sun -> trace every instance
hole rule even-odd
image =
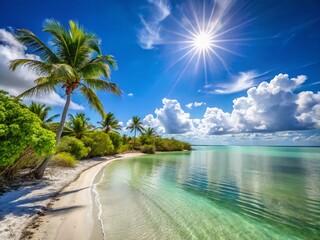
[[[198,50],[204,51],[205,50],[209,50],[213,45],[213,36],[209,33],[203,31],[199,31],[201,32],[196,33],[194,37],[193,37],[191,41],[191,45]]]

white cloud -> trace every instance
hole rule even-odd
[[[156,117],[150,114],[144,119],[145,123],[153,127],[163,127],[164,133],[169,134],[180,134],[189,135],[200,137],[215,135],[228,135],[229,137],[236,133],[247,134],[252,138],[259,136],[263,136],[264,140],[274,137],[274,132],[279,132],[277,138],[287,138],[288,136],[283,135],[283,131],[305,130],[320,129],[320,92],[316,93],[307,91],[297,94],[293,92],[308,79],[303,75],[290,79],[287,74],[279,74],[273,78],[270,82],[262,82],[256,87],[252,87],[247,91],[247,95],[233,100],[233,110],[229,113],[215,107],[207,107],[202,119],[191,118],[190,114],[184,112],[181,108],[180,104],[177,100],[163,99],[163,107],[155,110]],[[194,106],[194,102],[186,105],[188,107]],[[267,133],[272,131],[272,135]],[[302,136],[293,136],[297,138]]]
[[[176,100],[175,99],[171,100],[166,98],[162,99],[163,107],[155,110],[155,115],[156,113],[157,118],[161,123],[165,129],[166,133],[173,134],[180,133],[184,133],[190,131],[193,127],[193,123],[191,119],[190,120],[190,115],[189,113],[185,113],[181,108],[180,103]]]
[[[298,104],[298,114],[297,119],[301,122],[306,123],[304,124],[309,125],[310,128],[320,128],[320,92],[316,93],[314,93],[310,91],[306,91],[298,94],[298,97],[296,101],[296,104]]]
[[[213,93],[220,94],[228,94],[242,91],[254,86],[254,79],[259,75],[254,71],[249,71],[247,72],[240,72],[239,75],[235,76],[232,76],[232,82],[230,83],[221,84],[217,85],[217,89],[214,90]]]
[[[8,64],[10,60],[19,59],[24,59],[22,58],[40,60],[40,57],[36,55],[26,53],[26,47],[16,40],[12,34],[4,29],[0,29],[0,88],[7,91],[11,94],[16,96],[30,88],[34,86],[33,80],[34,80],[40,76],[34,73],[23,67],[19,68],[14,72],[10,71],[8,68]],[[54,106],[64,106],[65,100],[56,93],[54,92],[49,93],[40,97],[33,97],[28,99],[39,103],[43,103]],[[83,110],[84,107],[73,102],[70,102],[70,109],[79,110]]]
[[[224,83],[218,84],[215,86],[211,84],[205,85],[203,90],[199,90],[198,92],[201,92],[211,94],[229,94],[238,92],[246,90],[256,85],[256,81],[259,79],[260,81],[265,79],[261,79],[262,77],[268,73],[269,72],[267,72],[260,74],[258,72],[251,70],[253,71],[241,72],[240,72],[236,75],[234,75],[230,76],[230,80],[228,80]]]
[[[198,107],[206,105],[206,103],[204,102],[193,102],[195,103],[190,103],[185,105],[188,109],[192,109],[194,107]]]
[[[161,35],[160,37],[161,25],[162,21],[167,18],[170,14],[170,8],[168,0],[148,0],[150,9],[149,7],[150,12],[148,17],[141,15],[140,16],[141,22],[143,26],[138,33],[138,41],[140,46],[144,49],[150,49],[154,48],[154,45],[161,43]]]
[[[164,133],[165,131],[164,127],[163,126],[159,120],[160,119],[154,118],[155,117],[151,114],[148,114],[143,120],[143,124],[145,128],[152,127],[150,128],[154,128],[155,131],[160,134],[160,133]]]
[[[127,96],[132,97],[135,95],[132,93],[128,93]]]

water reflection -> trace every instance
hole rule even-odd
[[[199,147],[190,153],[171,153],[147,156],[125,161],[120,161],[107,168],[105,181],[100,184],[100,194],[105,204],[107,228],[117,236],[126,237],[135,236],[135,233],[124,235],[122,229],[125,221],[128,227],[132,222],[127,217],[131,215],[140,220],[135,221],[134,227],[144,231],[147,239],[160,236],[178,239],[204,238],[209,236],[226,239],[230,236],[235,240],[237,235],[239,239],[282,239],[282,237],[316,239],[320,236],[320,158],[320,148],[244,147]],[[115,222],[122,226],[119,231],[115,231],[115,226],[110,224],[110,216],[117,215],[121,220]],[[111,204],[114,209],[121,207],[127,210],[126,218],[122,217],[115,211],[110,210]],[[108,193],[114,194],[114,198],[104,195],[106,185]],[[163,235],[159,234],[172,228],[176,229]],[[119,205],[114,199],[124,203]],[[236,225],[240,223],[242,227]]]

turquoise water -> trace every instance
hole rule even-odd
[[[106,239],[251,239],[320,239],[320,148],[296,147],[245,147],[216,146],[212,147],[196,147],[194,152],[169,153],[150,155],[114,162],[105,169],[101,182],[96,186],[101,205],[101,218]]]

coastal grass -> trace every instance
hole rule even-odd
[[[74,168],[78,162],[74,156],[69,153],[65,152],[61,152],[53,156],[51,162],[52,165],[57,166],[70,168]]]

